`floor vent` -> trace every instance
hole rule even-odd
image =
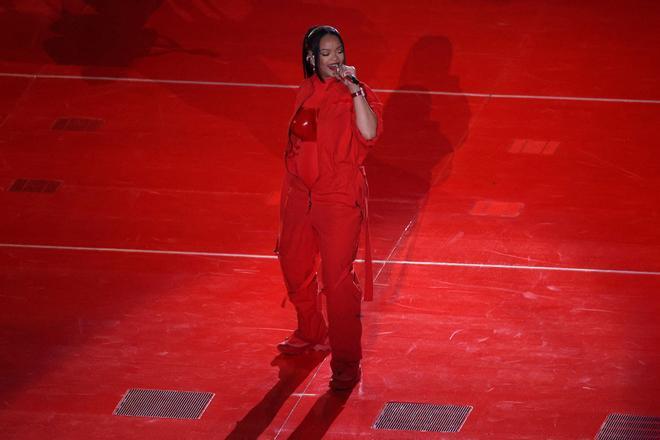
[[[394,430],[402,430],[426,432],[459,432],[473,408],[471,406],[441,405],[418,403],[392,402],[388,402],[383,409],[378,418],[373,426],[375,429]]]
[[[634,415],[620,414],[609,414],[597,435],[595,440],[656,440],[660,439],[660,417]]]
[[[550,155],[554,155],[560,143],[556,141],[543,141],[527,139],[515,139],[508,151],[514,154]]]
[[[45,193],[54,193],[58,189],[62,182],[56,181],[46,180],[24,179],[16,179],[8,189],[9,192],[22,192]]]
[[[99,129],[102,125],[104,121],[100,119],[86,118],[58,118],[54,123],[52,127],[53,130],[81,131],[95,131]]]
[[[140,389],[129,389],[117,406],[113,414],[119,416],[145,417],[154,418],[189,419],[200,419],[202,415],[209,405],[215,393],[205,392],[179,391]]]
[[[470,212],[471,215],[482,216],[488,216],[510,218],[518,217],[523,209],[524,205],[523,203],[515,202],[509,202],[489,201],[483,200],[485,201],[478,201],[474,206]]]

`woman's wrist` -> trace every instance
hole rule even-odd
[[[359,81],[356,83],[352,82],[348,82],[346,85],[350,93],[353,94],[362,90],[363,92],[363,88],[362,85]]]
[[[357,90],[351,92],[352,99],[353,98],[354,98],[362,96],[364,97],[365,95],[365,93],[362,87],[358,87]]]

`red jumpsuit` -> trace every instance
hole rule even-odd
[[[289,297],[296,309],[298,321],[296,336],[306,341],[322,343],[328,335],[332,354],[331,366],[334,372],[358,366],[361,358],[361,290],[353,268],[366,206],[366,181],[362,165],[370,147],[375,143],[382,130],[382,105],[370,89],[363,85],[367,100],[378,121],[377,136],[367,141],[356,126],[353,99],[347,87],[336,79],[328,79],[323,83],[314,75],[304,81],[297,93],[285,159],[286,168],[281,203],[281,228],[279,237],[278,254]],[[328,321],[327,326],[321,311],[317,275],[320,262],[323,291],[326,295]],[[297,119],[305,119],[305,114],[316,116],[315,120],[301,122]]]

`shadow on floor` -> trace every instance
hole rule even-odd
[[[257,439],[271,423],[283,405],[291,395],[319,365],[329,353],[314,351],[298,356],[289,356],[281,354],[274,358],[270,365],[276,366],[280,369],[278,382],[266,393],[260,402],[247,413],[245,417],[238,422],[232,431],[226,438],[237,440]]]

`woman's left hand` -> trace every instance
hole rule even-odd
[[[336,77],[341,81],[347,86],[351,93],[357,92],[360,88],[360,86],[352,82],[349,78],[349,76],[354,76],[352,77],[357,78],[356,69],[354,66],[350,66],[341,64],[339,68],[335,73]]]

